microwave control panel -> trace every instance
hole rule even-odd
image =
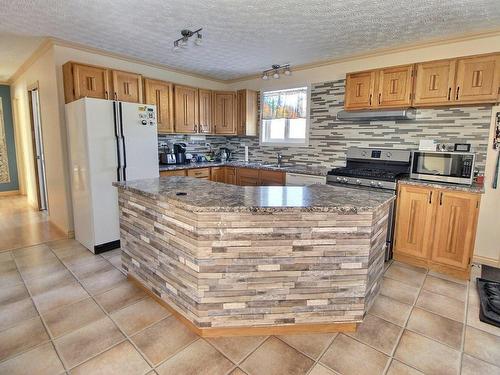
[[[142,105],[140,106],[139,107],[139,121],[140,125],[145,126],[157,126],[156,112],[154,106],[146,105]]]

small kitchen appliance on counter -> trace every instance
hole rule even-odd
[[[175,143],[173,148],[176,161],[176,164],[185,164],[187,163],[186,154],[186,144],[184,143]]]
[[[224,162],[229,161],[231,156],[232,151],[228,148],[224,147],[220,147],[218,155],[221,161]]]
[[[413,151],[411,164],[410,177],[414,179],[424,180],[448,183],[463,184],[471,185],[473,182],[474,174],[475,154],[470,152]]]
[[[327,184],[334,185],[340,184],[355,187],[360,189],[377,190],[381,190],[396,195],[397,180],[408,175],[410,170],[410,158],[411,152],[407,150],[363,148],[357,148],[351,147],[347,151],[346,167],[334,168],[328,172],[327,179]],[[395,205],[394,202],[389,213],[387,236],[386,260],[392,259],[392,247],[394,224]]]

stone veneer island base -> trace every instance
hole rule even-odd
[[[388,215],[394,195],[386,193],[323,185],[300,187],[245,187],[223,184],[186,177],[161,177],[163,178],[116,183],[119,193],[122,263],[127,274],[166,306],[191,329],[200,336],[218,336],[284,334],[314,332],[354,331],[377,295],[384,266],[384,254]]]

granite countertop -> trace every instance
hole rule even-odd
[[[266,187],[238,186],[214,182],[206,180],[179,176],[173,176],[122,182],[115,182],[113,185],[125,190],[154,199],[167,202],[190,210],[194,212],[261,212],[268,213],[290,211],[335,212],[349,214],[373,211],[395,198],[395,194],[375,190],[371,191],[339,186],[324,185],[296,186],[272,186]],[[185,195],[176,195],[179,193],[185,193]]]
[[[275,164],[271,163],[264,163],[250,162],[248,163],[240,161],[229,161],[227,162],[201,162],[184,164],[176,165],[178,164],[170,165],[160,165],[158,170],[163,171],[191,169],[223,166],[236,167],[240,167],[276,171],[280,171],[294,173],[300,173],[309,175],[326,176],[329,168],[318,166],[309,166],[286,164],[286,163],[279,167]]]
[[[458,184],[439,182],[421,180],[413,179],[408,177],[401,179],[397,182],[401,184],[420,186],[424,186],[433,188],[453,190],[474,193],[480,193],[480,194],[484,193],[484,185],[481,185],[474,183],[471,185]]]

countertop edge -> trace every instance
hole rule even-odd
[[[448,190],[461,191],[476,194],[484,194],[485,190],[483,185],[474,184],[470,185],[455,184],[447,183],[443,183],[432,181],[421,180],[411,179],[409,177],[398,180],[398,184],[402,184],[407,185],[428,187]]]

